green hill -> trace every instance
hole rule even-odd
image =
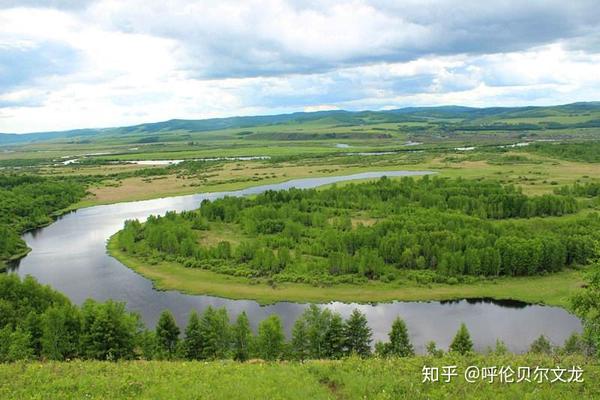
[[[589,102],[545,107],[502,107],[478,108],[455,106],[425,107],[414,107],[382,111],[349,111],[339,110],[271,115],[218,118],[195,120],[174,119],[166,121],[123,127],[96,129],[83,129],[54,132],[41,132],[25,134],[0,134],[0,146],[53,141],[81,142],[85,143],[110,140],[124,140],[129,143],[149,143],[195,139],[204,136],[197,133],[215,133],[227,137],[251,139],[290,140],[299,139],[368,138],[370,133],[336,132],[354,127],[375,127],[379,125],[392,124],[389,129],[407,128],[415,124],[425,130],[463,131],[486,130],[531,130],[593,128],[600,128],[600,102]],[[377,132],[380,137],[389,137]]]

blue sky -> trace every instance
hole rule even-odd
[[[402,1],[366,0],[358,1],[210,0],[190,2],[181,0],[159,1],[70,1],[0,0],[0,132],[24,132],[127,125],[176,118],[198,118],[334,109],[380,109],[447,104],[478,106],[541,105],[600,100],[600,8],[597,1]]]

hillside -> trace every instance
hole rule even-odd
[[[271,115],[218,118],[195,120],[174,119],[162,122],[146,123],[132,126],[97,129],[82,129],[52,132],[40,132],[24,134],[0,134],[0,146],[52,141],[85,142],[104,140],[125,140],[131,143],[152,143],[161,141],[197,139],[195,133],[221,132],[228,136],[249,139],[278,139],[282,140],[317,139],[323,134],[322,139],[343,138],[368,138],[368,135],[360,135],[355,132],[338,132],[342,128],[395,124],[378,128],[382,130],[403,130],[421,132],[442,130],[446,132],[489,130],[551,130],[600,127],[600,102],[588,102],[546,107],[500,107],[478,108],[455,106],[423,107],[413,107],[382,111],[349,111],[339,110]],[[381,132],[370,132],[384,138]],[[328,128],[329,132],[323,132],[323,128]]]

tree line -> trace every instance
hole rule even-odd
[[[295,322],[288,341],[280,317],[274,313],[261,321],[255,334],[244,311],[232,323],[226,310],[209,307],[200,315],[192,310],[185,330],[180,329],[170,311],[163,311],[154,330],[146,329],[138,314],[126,311],[125,304],[109,300],[103,303],[88,300],[80,307],[73,305],[66,297],[29,277],[22,280],[15,275],[2,275],[0,281],[0,362],[40,359],[58,360],[87,359],[104,360],[151,359],[172,360],[176,359],[195,360],[233,359],[242,362],[254,358],[278,360],[339,359],[352,355],[363,357],[409,357],[415,354],[406,325],[401,318],[394,319],[387,341],[372,344],[372,332],[363,313],[355,309],[347,319],[335,312],[311,304]],[[474,351],[472,340],[466,326],[462,324],[448,349],[451,353],[464,354]],[[570,353],[588,352],[587,341],[575,334],[567,342],[562,351]],[[541,336],[531,347],[533,352],[551,352],[550,342]],[[428,354],[438,356],[444,352],[431,342],[426,345]],[[495,351],[506,351],[506,347],[498,341]]]
[[[583,197],[587,197],[592,198],[600,196],[600,182],[590,182],[582,183],[576,182],[570,186],[566,185],[556,189],[555,192],[557,194],[563,195]]]
[[[562,143],[558,144],[554,143],[535,143],[527,147],[526,151],[539,153],[547,156],[570,160],[594,163],[600,162],[600,141],[586,141],[588,142],[574,143]],[[600,121],[596,120],[596,124]]]
[[[495,182],[423,177],[420,181],[408,178],[395,181],[385,178],[373,183],[355,184],[323,190],[306,190],[270,191],[252,198],[228,197],[213,201],[204,200],[199,210],[149,217],[145,223],[127,221],[117,240],[121,250],[152,260],[177,261],[188,267],[209,269],[217,272],[249,277],[268,277],[276,281],[319,283],[359,282],[370,279],[392,281],[401,277],[403,271],[416,270],[432,272],[438,278],[469,276],[521,276],[555,272],[566,266],[586,263],[596,252],[595,242],[599,239],[600,217],[596,214],[564,221],[549,221],[542,229],[525,219],[513,220],[523,215],[556,215],[576,211],[577,203],[573,196],[553,195],[527,197],[511,186],[503,186]],[[212,236],[211,231],[225,223],[233,233],[215,243],[202,244],[200,238]]]

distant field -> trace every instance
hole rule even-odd
[[[600,178],[600,164],[596,164],[554,159],[544,156],[519,152],[513,154],[525,158],[516,162],[509,157],[512,153],[500,156],[473,152],[454,152],[443,155],[425,152],[412,154],[406,153],[382,156],[359,157],[355,156],[313,158],[307,157],[294,161],[276,163],[261,161],[227,162],[215,165],[210,173],[196,176],[184,176],[174,173],[165,176],[133,177],[94,184],[89,188],[92,195],[75,207],[87,205],[102,204],[196,193],[234,190],[256,185],[275,183],[297,178],[334,175],[344,175],[367,171],[386,170],[431,170],[448,177],[481,178],[496,179],[503,183],[520,185],[526,194],[540,194],[552,192],[557,186],[579,181],[584,182]],[[72,167],[60,169],[61,174],[94,174],[105,175],[142,169],[147,167],[127,165]],[[499,160],[495,162],[489,161],[492,156]],[[45,170],[45,173],[57,173],[53,170]]]

